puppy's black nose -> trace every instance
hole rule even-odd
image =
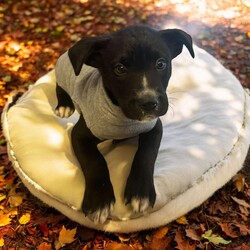
[[[157,98],[153,98],[153,99],[145,101],[146,102],[141,103],[140,107],[141,107],[142,110],[147,111],[151,111],[155,110],[158,106],[158,100]]]

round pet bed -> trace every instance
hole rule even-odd
[[[191,59],[186,50],[173,62],[173,74],[169,83],[168,92],[171,107],[166,115],[161,117],[164,128],[164,132],[161,145],[155,167],[154,179],[157,196],[155,207],[146,214],[133,214],[131,207],[124,204],[123,194],[131,163],[137,147],[137,139],[130,139],[114,145],[111,141],[105,141],[99,145],[99,149],[104,156],[108,164],[112,183],[115,191],[116,201],[112,214],[104,224],[95,224],[81,213],[81,207],[84,191],[84,178],[77,161],[73,154],[70,142],[70,134],[72,127],[79,117],[77,113],[67,119],[62,119],[56,116],[53,111],[56,105],[55,90],[55,78],[54,70],[39,79],[14,105],[7,104],[2,115],[3,128],[8,144],[8,151],[14,167],[22,181],[33,194],[71,219],[86,226],[100,230],[112,232],[131,232],[161,226],[185,214],[202,203],[236,174],[241,168],[248,151],[250,136],[250,100],[249,95],[242,87],[237,79],[214,58],[202,49],[195,47],[195,59]]]

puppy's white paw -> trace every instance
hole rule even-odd
[[[99,209],[93,213],[88,215],[89,219],[93,221],[96,224],[101,223],[101,224],[105,223],[105,222],[107,219],[111,211],[113,210],[114,205],[113,203],[109,205],[108,205],[101,209]]]
[[[74,112],[74,110],[72,108],[68,107],[61,106],[59,107],[55,110],[55,114],[60,117],[63,118],[67,118],[71,116]]]
[[[149,208],[150,204],[149,199],[147,198],[143,198],[135,197],[131,199],[131,204],[134,212],[137,213],[142,213],[144,212]]]

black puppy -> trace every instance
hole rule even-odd
[[[158,31],[144,26],[132,26],[120,30],[111,34],[99,37],[92,37],[81,40],[60,57],[55,68],[57,81],[56,91],[58,102],[56,109],[56,114],[61,117],[68,117],[77,109],[81,116],[73,128],[71,137],[73,149],[85,176],[86,187],[82,207],[83,213],[96,222],[104,223],[113,207],[115,199],[106,161],[97,148],[97,144],[106,139],[118,140],[138,136],[138,149],[135,155],[126,185],[124,196],[126,204],[130,203],[135,212],[143,212],[150,206],[155,204],[156,196],[153,179],[154,166],[162,135],[162,126],[159,117],[165,114],[168,109],[168,102],[166,90],[171,73],[171,60],[181,53],[184,44],[193,58],[194,56],[191,37],[183,31],[178,29],[171,29]]]

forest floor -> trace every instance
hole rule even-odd
[[[83,37],[102,34],[116,30],[127,25],[144,24],[160,29],[172,26],[180,27],[192,35],[194,42],[200,47],[205,49],[220,61],[224,66],[232,71],[241,82],[244,87],[250,87],[250,0],[148,0],[116,0],[111,1],[99,0],[8,0],[0,2],[0,113],[9,96],[14,91],[23,92],[40,77],[52,69],[58,57],[78,40]],[[250,222],[249,218],[250,204],[250,156],[246,160],[244,168],[228,183],[200,206],[179,219],[160,228],[129,234],[117,234],[105,233],[86,228],[70,220],[55,210],[42,205],[38,200],[29,193],[15,173],[7,156],[6,140],[0,131],[0,249],[37,249],[41,250],[60,249],[149,249],[157,250],[170,249],[192,250],[197,249],[228,249],[245,250],[250,249]]]

